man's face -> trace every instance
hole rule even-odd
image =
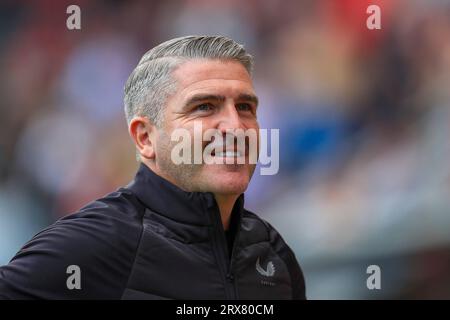
[[[233,61],[211,60],[202,60],[190,60],[181,64],[172,75],[177,84],[176,93],[168,99],[164,113],[164,120],[161,128],[157,129],[155,137],[155,161],[160,174],[178,186],[187,191],[193,191],[210,192],[218,194],[239,194],[245,191],[257,164],[250,164],[248,160],[248,146],[246,146],[245,163],[241,164],[215,164],[183,164],[176,165],[171,158],[172,149],[179,142],[170,140],[172,132],[177,129],[187,129],[190,133],[194,145],[194,125],[201,123],[203,133],[209,129],[218,130],[224,137],[227,130],[239,129],[243,130],[254,129],[259,140],[259,127],[256,116],[257,101],[251,79],[247,71],[240,63]],[[224,163],[230,155],[216,154]],[[232,149],[236,150],[237,144],[227,145],[227,150]],[[206,147],[211,141],[201,141],[202,148]],[[232,156],[236,161],[236,154]]]

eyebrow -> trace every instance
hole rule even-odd
[[[224,102],[226,98],[226,97],[222,95],[208,94],[197,94],[199,95],[195,95],[188,99],[186,103],[184,104],[183,109],[185,109],[190,106],[194,104],[206,101]],[[246,101],[254,103],[257,106],[259,102],[258,97],[252,94],[244,93],[240,93],[242,94],[239,94],[236,100],[239,101]]]
[[[246,101],[254,103],[257,107],[259,103],[259,100],[257,96],[256,95],[243,93],[244,94],[240,94],[237,99],[239,101]]]
[[[188,101],[184,104],[184,108],[200,102],[208,101],[212,101],[221,102],[225,101],[225,96],[220,95],[206,94],[197,94],[199,95],[195,95],[188,99]]]

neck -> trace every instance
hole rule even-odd
[[[237,199],[238,199],[239,195],[232,194],[230,195],[214,194],[217,203],[219,208],[222,222],[224,230],[228,230],[229,227],[232,210]]]
[[[220,212],[222,223],[224,230],[228,230],[230,222],[232,210],[236,201],[240,194],[214,194],[215,199],[218,205]],[[175,185],[178,184],[169,177],[165,175],[158,169],[154,163],[145,161],[144,163],[154,172]]]

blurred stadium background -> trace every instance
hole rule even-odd
[[[128,183],[137,169],[133,146],[127,134],[122,102],[124,82],[142,54],[155,45],[170,38],[190,34],[223,34],[243,43],[256,58],[255,86],[262,102],[259,117],[262,128],[280,128],[280,172],[274,176],[255,176],[246,196],[247,206],[277,227],[294,250],[305,273],[308,299],[450,298],[450,1],[428,0],[245,1],[229,0],[153,1],[24,1],[3,0],[0,4],[0,201],[0,264],[6,264],[27,240],[44,227],[88,202]],[[382,30],[369,31],[366,27],[366,8],[371,4],[380,5],[382,12]],[[381,290],[367,290],[366,285],[366,267],[372,264],[380,265],[382,273]],[[66,7],[77,3],[81,8],[81,30],[68,31],[66,27]]]

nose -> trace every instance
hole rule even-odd
[[[242,124],[239,113],[238,112],[235,106],[234,102],[227,102],[224,106],[221,113],[220,114],[220,118],[218,126],[218,128],[222,133],[226,133],[227,128],[228,129],[242,129]]]

